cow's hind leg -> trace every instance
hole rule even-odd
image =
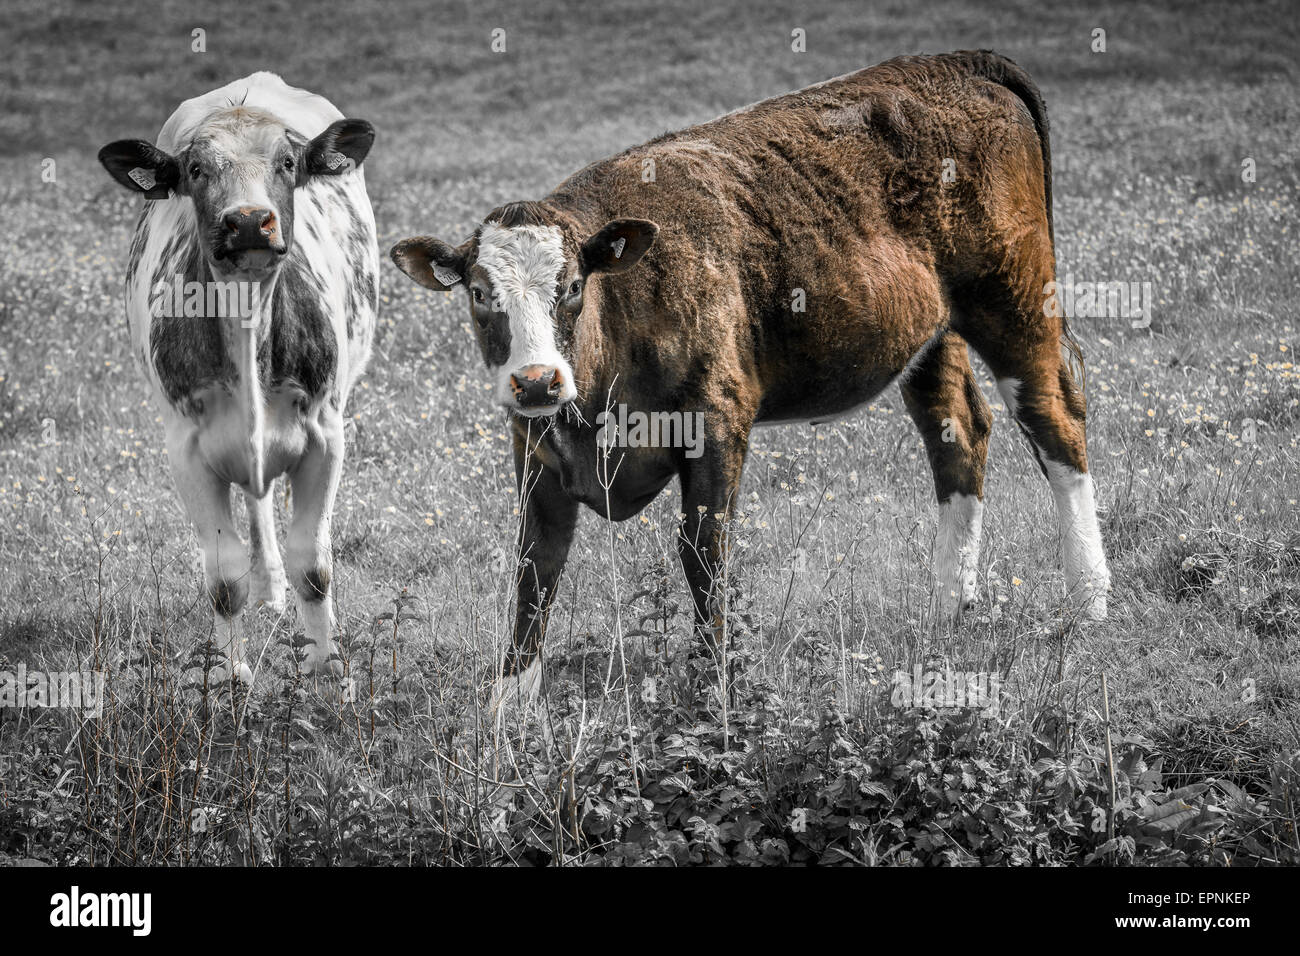
[[[273,487],[260,499],[245,491],[245,497],[250,527],[251,583],[249,600],[255,606],[262,606],[277,614],[285,611],[287,580],[275,530],[273,499],[274,491]]]
[[[214,644],[220,655],[209,676],[214,684],[223,682],[232,674],[245,683],[251,683],[252,673],[246,663],[242,617],[248,594],[249,560],[245,547],[236,530],[232,514],[229,484],[214,474],[198,456],[190,435],[181,429],[168,429],[168,455],[179,497],[195,530],[202,554],[206,588],[214,610]]]
[[[1009,410],[1028,439],[1041,468],[1050,483],[1058,515],[1068,599],[1084,619],[1105,619],[1110,578],[1095,509],[1093,480],[1089,472],[1085,428],[1086,408],[1082,385],[1071,366],[1083,366],[1075,344],[1065,333],[1063,320],[1044,307],[1044,289],[1053,276],[1049,246],[1030,258],[1039,265],[984,282],[967,293],[961,332],[991,368]]]
[[[304,671],[314,675],[342,676],[343,668],[333,637],[335,621],[332,603],[332,552],[330,522],[342,468],[344,448],[343,423],[337,411],[327,411],[321,417],[319,430],[312,429],[307,452],[290,472],[293,508],[288,537],[287,558],[289,580],[294,590],[308,641],[303,652]]]
[[[983,509],[983,484],[991,413],[976,383],[968,359],[966,342],[953,333],[944,333],[913,364],[901,388],[905,406],[923,436],[933,475],[940,516],[935,558],[937,612],[946,617],[955,617],[974,603],[977,595],[977,570]]]

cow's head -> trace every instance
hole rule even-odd
[[[652,222],[636,219],[612,220],[592,234],[581,233],[569,220],[537,212],[537,204],[515,204],[492,213],[472,238],[456,248],[429,236],[408,238],[395,245],[390,253],[398,268],[419,284],[439,292],[464,287],[478,343],[493,380],[495,401],[526,418],[552,415],[577,396],[573,366],[576,325],[584,307],[584,291],[593,274],[621,272],[634,266],[652,245],[659,228]],[[521,216],[521,207],[534,207]]]
[[[143,140],[119,140],[100,149],[98,159],[119,183],[154,200],[186,195],[193,201],[202,249],[215,275],[264,275],[273,270],[292,245],[294,189],[307,183],[311,177],[337,175],[360,166],[375,138],[372,125],[361,119],[338,120],[309,142],[264,109],[236,105],[216,111],[199,124],[185,148],[174,156]]]

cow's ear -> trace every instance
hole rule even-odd
[[[114,179],[130,190],[142,193],[149,199],[166,199],[180,182],[179,164],[175,158],[145,140],[120,140],[107,145],[98,152],[98,159]]]
[[[596,272],[621,272],[636,264],[649,249],[655,240],[659,227],[651,221],[635,219],[619,219],[609,222],[583,244],[581,251],[581,265],[584,275]]]
[[[357,119],[342,119],[334,122],[307,145],[304,160],[300,168],[305,175],[337,175],[358,168],[372,147],[375,135],[374,127],[368,121]]]
[[[399,269],[417,283],[435,291],[448,291],[464,281],[468,248],[464,246],[458,249],[432,237],[420,236],[402,240],[391,249],[390,256]]]

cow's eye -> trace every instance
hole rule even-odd
[[[289,172],[293,172],[295,167],[294,159],[290,156],[289,156],[284,159],[282,164],[285,171]]]
[[[575,279],[569,286],[567,294],[571,297],[578,295],[581,291],[582,285],[580,280]]]
[[[189,172],[191,179],[197,180],[202,174],[202,170],[199,164],[196,162],[190,165]]]
[[[471,290],[471,295],[475,304],[481,305],[485,303],[486,299],[485,295],[481,289],[477,287],[473,287]]]

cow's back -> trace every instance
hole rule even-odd
[[[910,242],[932,247],[954,229],[960,232],[969,212],[977,213],[1000,170],[1035,179],[1035,197],[1042,200],[1042,166],[1033,118],[1014,92],[973,72],[965,54],[901,58],[740,109],[709,122],[665,135],[579,172],[555,191],[557,199],[577,193],[595,196],[619,215],[645,215],[663,226],[675,225],[704,244],[726,247],[731,236],[764,244],[768,252],[784,247],[794,259],[806,244],[815,252],[821,236],[869,238],[889,229]],[[751,247],[734,251],[749,259],[756,250]]]
[[[781,419],[787,406],[819,414],[846,404],[838,383],[853,383],[849,405],[874,395],[890,381],[945,320],[945,283],[987,268],[1002,253],[986,241],[1007,219],[1046,229],[1042,159],[1034,119],[1017,95],[980,75],[965,54],[901,58],[727,114],[713,121],[660,137],[577,173],[556,190],[551,201],[577,209],[596,200],[604,216],[649,218],[661,226],[655,244],[637,271],[628,273],[617,290],[636,317],[627,334],[646,334],[656,355],[669,357],[668,375],[689,380],[691,365],[729,368],[735,389],[757,380],[764,398],[760,418]],[[806,368],[824,368],[825,394],[808,394]],[[633,303],[654,301],[653,311]]]

